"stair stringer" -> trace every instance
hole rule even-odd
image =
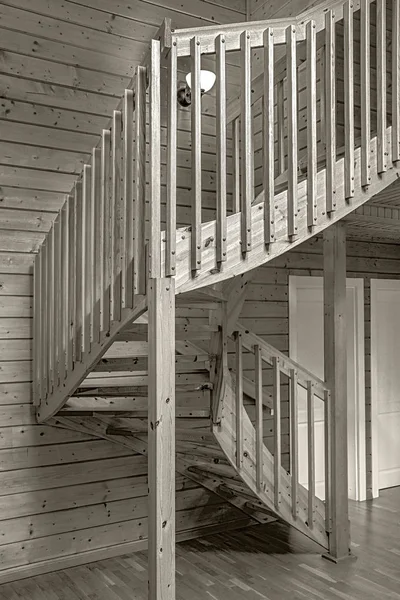
[[[312,528],[307,525],[308,515],[307,505],[308,491],[302,486],[298,484],[298,501],[296,518],[292,515],[291,498],[291,475],[281,466],[281,497],[279,509],[274,506],[274,457],[267,448],[263,445],[263,471],[264,483],[261,490],[257,490],[255,461],[256,451],[256,431],[244,409],[243,414],[243,449],[242,466],[239,470],[236,465],[236,417],[235,382],[231,373],[227,372],[225,378],[226,384],[222,401],[221,420],[219,424],[213,425],[213,432],[225,455],[242,480],[255,496],[269,509],[290,525],[328,549],[328,536],[325,526],[325,510],[324,503],[319,499],[315,497],[315,522]]]
[[[191,268],[191,236],[190,227],[177,230],[176,247],[176,292],[181,293],[190,291],[228,279],[260,266],[274,259],[321,232],[334,223],[342,219],[376,195],[400,177],[400,161],[396,163],[389,162],[389,166],[386,172],[377,175],[377,137],[371,139],[370,161],[371,183],[364,189],[361,184],[361,148],[354,149],[355,167],[354,183],[355,195],[349,201],[345,200],[344,184],[345,180],[345,160],[341,157],[336,163],[335,175],[336,189],[336,211],[326,215],[326,170],[322,169],[317,175],[316,185],[317,195],[317,221],[311,231],[307,224],[307,180],[301,181],[298,185],[298,207],[297,222],[298,230],[296,236],[289,240],[287,228],[287,190],[275,195],[275,241],[267,246],[264,240],[264,191],[260,193],[251,209],[251,227],[252,249],[243,256],[240,237],[241,225],[241,213],[236,213],[227,217],[227,252],[226,261],[217,264],[216,242],[217,238],[216,221],[211,221],[202,225],[201,250],[201,266],[194,277]],[[391,156],[392,128],[388,126],[386,133],[388,156]],[[165,231],[162,235],[163,257],[162,255],[163,269],[165,266]]]

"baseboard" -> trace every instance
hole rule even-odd
[[[93,550],[69,556],[61,557],[46,561],[17,567],[0,572],[0,585],[23,579],[87,564],[147,549],[147,539],[146,539]],[[257,524],[254,520],[247,518],[225,523],[214,525],[205,526],[177,533],[177,542],[181,542],[225,531],[243,528]]]

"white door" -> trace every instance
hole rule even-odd
[[[400,486],[400,281],[390,280],[371,280],[371,367],[372,451],[373,491],[374,498],[379,495],[379,489],[396,486]]]
[[[366,496],[365,441],[364,350],[364,318],[363,279],[347,279],[347,346],[348,420],[348,457],[349,479],[349,499],[364,500]],[[289,345],[291,358],[324,380],[324,343],[323,326],[324,316],[323,293],[323,277],[289,277]],[[323,500],[325,491],[323,402],[315,397],[315,461],[316,493]],[[308,474],[307,469],[308,447],[307,448],[306,393],[299,393],[299,482],[307,487]]]

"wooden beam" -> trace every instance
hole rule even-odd
[[[329,538],[329,558],[336,561],[350,556],[350,538],[348,508],[348,475],[347,452],[347,364],[346,351],[347,343],[346,320],[346,232],[344,222],[338,222],[324,231],[324,336],[325,380],[331,392],[330,412],[331,466],[331,479],[329,503],[331,514],[332,529]]]
[[[175,600],[175,292],[173,279],[150,279],[148,289],[148,311],[149,379],[148,436],[149,517],[149,547],[148,551],[149,573],[149,600]]]

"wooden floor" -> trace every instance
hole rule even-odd
[[[319,547],[300,534],[279,523],[252,527],[242,530],[182,543],[177,546],[177,597],[181,600],[284,600],[288,599],[357,600],[400,599],[400,487],[383,491],[380,498],[374,501],[351,505],[353,549],[357,559],[336,565],[321,558]],[[147,600],[147,582],[146,553],[142,552],[124,557],[0,586],[0,600]]]

